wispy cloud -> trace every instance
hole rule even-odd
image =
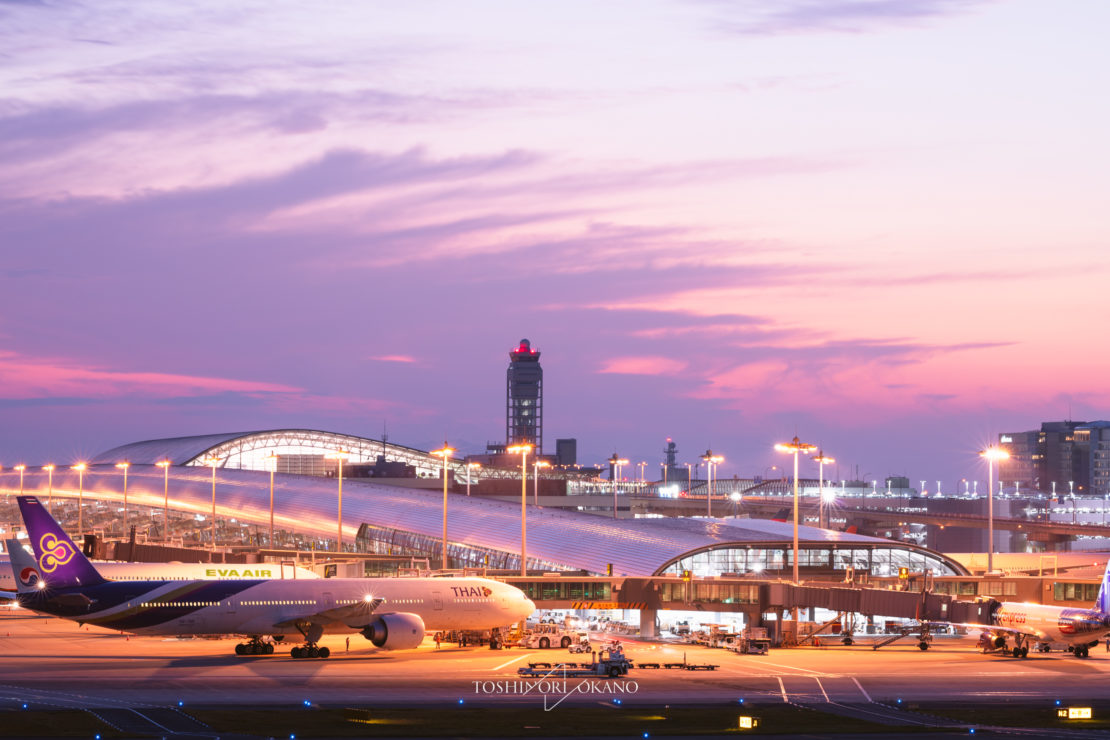
[[[892,25],[915,25],[942,17],[964,13],[985,5],[993,0],[779,0],[773,3],[757,2],[711,3],[725,9],[719,11],[717,27],[728,32],[760,35],[817,32],[857,33],[875,30]]]
[[[408,355],[383,355],[370,357],[370,359],[380,362],[411,364],[418,361],[413,357]]]
[[[266,382],[152,372],[121,371],[81,365],[68,360],[26,357],[10,352],[1,352],[0,358],[0,396],[10,399],[49,398],[63,397],[86,398],[121,396],[127,394],[170,396],[222,392],[245,393],[293,393],[302,390],[286,385]]]
[[[687,362],[661,356],[622,356],[604,361],[598,371],[600,373],[636,375],[671,375],[679,373],[687,367]]]

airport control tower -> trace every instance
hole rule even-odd
[[[522,339],[518,347],[509,353],[510,363],[507,372],[507,393],[506,446],[524,443],[533,445],[533,456],[542,456],[542,369],[539,362],[540,352],[532,349],[528,339]]]

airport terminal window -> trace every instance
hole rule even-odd
[[[977,583],[973,581],[960,581],[958,584],[958,594],[962,596],[973,596],[977,594]]]
[[[1097,597],[1099,584],[1067,583],[1054,583],[1054,599],[1057,601],[1076,601],[1093,602]]]

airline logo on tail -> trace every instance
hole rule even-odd
[[[39,564],[44,572],[49,573],[55,571],[58,567],[66,564],[73,559],[76,552],[72,545],[66,541],[60,540],[52,533],[45,533],[39,542],[41,554]]]
[[[20,570],[19,577],[21,583],[26,586],[31,587],[36,585],[40,579],[40,574],[33,568],[29,567],[25,567]]]

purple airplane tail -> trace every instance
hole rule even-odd
[[[49,589],[97,585],[105,581],[52,516],[41,504],[36,497],[20,495],[17,499],[27,532],[32,545],[39,568],[39,574]]]

